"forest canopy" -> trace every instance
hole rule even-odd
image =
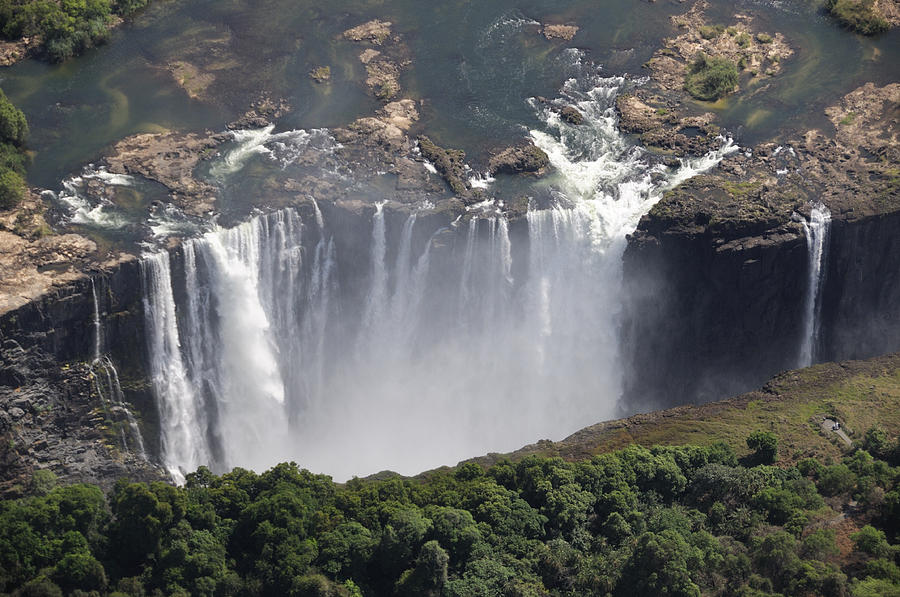
[[[739,462],[728,446],[632,447],[577,463],[531,455],[518,462],[502,461],[486,470],[472,462],[429,474],[423,479],[352,480],[343,485],[285,463],[259,475],[241,468],[217,477],[204,467],[188,476],[185,487],[120,481],[108,496],[90,484],[53,487],[52,474],[40,471],[31,497],[4,502],[0,508],[0,590],[18,595],[374,595],[489,596],[595,595],[750,596],[777,595],[896,595],[900,589],[897,540],[900,522],[897,450],[876,432],[868,435],[879,457],[859,449],[836,464],[807,459],[791,469],[751,463],[760,453]],[[850,518],[843,509],[856,502]]]
[[[15,40],[25,37],[37,37],[41,40],[44,53],[52,62],[61,62],[107,40],[109,28],[117,17],[127,17],[146,5],[148,0],[0,0],[0,34],[7,39]]]

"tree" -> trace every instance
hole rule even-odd
[[[699,562],[702,559],[696,549],[689,545],[681,535],[670,529],[659,534],[648,532],[639,537],[633,555],[624,569],[616,590],[616,596],[628,597],[635,595],[666,595],[674,597],[700,597],[700,588],[692,581],[687,559]]]
[[[889,456],[891,448],[890,442],[887,433],[882,428],[875,426],[866,431],[862,443],[861,448],[876,458],[885,459]]]
[[[402,595],[429,597],[439,597],[448,579],[448,570],[449,556],[437,541],[432,540],[424,544],[421,549],[414,568],[404,572],[397,584],[397,594]]]
[[[777,458],[777,447],[778,441],[777,437],[773,432],[761,431],[756,431],[747,436],[746,443],[748,448],[754,452],[749,459],[751,464],[773,464]]]
[[[28,133],[28,126],[24,114],[11,103],[4,93],[0,89],[0,141],[11,143],[19,148],[25,143]]]
[[[20,175],[11,170],[0,170],[0,209],[11,209],[19,205],[25,196],[26,190],[26,186],[24,181]]]
[[[886,558],[891,556],[892,550],[886,539],[885,533],[869,525],[865,525],[860,531],[851,535],[851,538],[854,542],[856,549],[877,558]]]

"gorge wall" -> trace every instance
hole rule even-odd
[[[744,392],[783,370],[803,365],[799,360],[805,333],[804,321],[811,263],[803,228],[795,223],[735,239],[702,225],[700,230],[663,229],[651,212],[632,237],[625,255],[625,284],[631,297],[623,322],[623,345],[627,364],[624,410],[648,410],[688,403],[700,403]],[[813,362],[866,358],[900,349],[900,240],[900,212],[854,219],[834,218],[823,256],[818,332],[812,351]]]

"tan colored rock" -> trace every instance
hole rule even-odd
[[[28,56],[31,51],[37,48],[41,44],[37,38],[24,38],[16,41],[0,41],[0,66],[9,66]]]
[[[875,10],[893,27],[900,25],[900,0],[875,0]]]
[[[548,40],[557,39],[562,39],[568,41],[572,40],[580,28],[578,26],[555,24],[545,24],[542,30],[543,34]]]
[[[382,44],[391,34],[391,29],[392,23],[387,21],[381,21],[376,19],[347,30],[343,32],[343,36],[350,41],[367,41],[377,45]]]
[[[36,193],[30,192],[24,201],[14,210],[0,211],[0,314],[13,310],[49,292],[53,287],[68,283],[84,276],[83,269],[87,267],[102,267],[106,264],[97,260],[97,246],[94,241],[77,234],[54,235],[43,219],[44,203]]]
[[[380,51],[370,48],[368,48],[362,52],[359,57],[360,61],[365,65],[366,65],[374,59],[381,55]]]
[[[408,131],[414,122],[418,120],[419,116],[415,101],[408,99],[398,100],[387,104],[379,111],[378,116],[382,121],[403,131]]]
[[[135,174],[159,182],[168,188],[181,208],[192,215],[202,215],[211,210],[215,199],[215,188],[195,178],[193,172],[200,160],[223,140],[219,137],[173,132],[165,133],[139,134],[124,139],[115,145],[112,155],[105,158],[110,172],[122,174]]]

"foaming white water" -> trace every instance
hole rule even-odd
[[[105,197],[91,197],[87,192],[87,181],[96,180],[107,186],[133,186],[135,182],[134,178],[128,175],[110,173],[103,167],[96,168],[92,165],[88,165],[80,176],[74,176],[62,181],[62,188],[58,193],[46,192],[64,208],[68,215],[69,222],[76,224],[89,225],[101,228],[112,229],[120,228],[128,223],[127,218],[110,202]]]
[[[283,167],[296,162],[303,162],[309,149],[316,150],[312,154],[316,160],[331,154],[340,146],[331,136],[327,129],[303,129],[291,130],[273,134],[274,124],[262,128],[231,131],[235,146],[229,150],[210,167],[210,175],[219,180],[236,173],[243,169],[253,155],[264,155],[277,162]]]
[[[235,229],[214,231],[185,245],[184,268],[169,271],[185,292],[176,326],[163,316],[147,321],[162,330],[153,337],[172,338],[180,326],[188,334],[174,359],[185,374],[169,376],[174,386],[162,389],[159,399],[174,401],[167,411],[178,414],[181,379],[190,380],[201,431],[166,424],[168,430],[198,434],[207,444],[205,463],[222,470],[237,465],[262,468],[287,459],[343,479],[388,468],[407,474],[490,451],[511,450],[540,438],[561,438],[579,428],[616,414],[622,366],[618,354],[618,314],[621,303],[621,259],[626,237],[666,188],[710,167],[736,148],[726,139],[717,151],[668,170],[654,164],[646,152],[629,144],[617,130],[613,102],[625,80],[592,78],[582,89],[575,80],[567,84],[565,103],[577,103],[587,123],[577,128],[560,121],[556,112],[534,105],[545,126],[532,132],[533,141],[549,154],[556,173],[550,181],[553,200],[541,210],[534,204],[523,221],[509,222],[495,199],[471,207],[448,228],[435,228],[423,212],[381,202],[374,204],[367,234],[358,232],[358,215],[332,215],[353,219],[352,238],[342,237],[348,222],[335,226],[316,209],[307,222],[291,209],[255,218]],[[150,348],[160,353],[177,344],[177,336]],[[180,463],[173,450],[165,461]],[[176,298],[154,302],[166,308]],[[188,438],[172,446],[193,445]]]
[[[798,367],[808,367],[815,363],[820,330],[821,295],[824,284],[825,272],[825,260],[829,237],[831,218],[831,213],[823,203],[816,203],[811,206],[809,222],[802,220],[807,243],[808,265],[807,288],[805,297],[803,331],[798,362]]]
[[[242,169],[251,156],[269,152],[264,144],[270,140],[274,125],[270,125],[259,129],[250,129],[233,131],[232,136],[236,145],[226,153],[222,159],[218,161],[211,167],[210,172],[213,177],[220,178],[234,173]]]

